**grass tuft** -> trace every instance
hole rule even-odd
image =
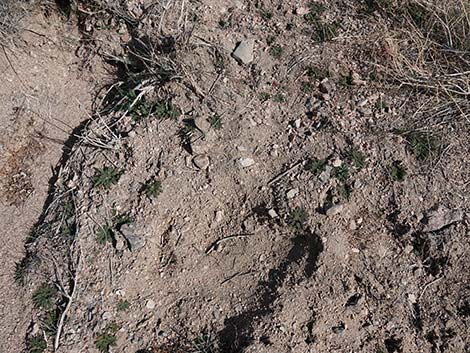
[[[157,198],[160,194],[162,191],[162,181],[160,180],[151,180],[146,183],[144,187],[145,193],[149,198]]]
[[[56,288],[48,283],[44,283],[33,293],[32,298],[34,305],[38,308],[48,309],[51,308],[54,302],[54,298],[57,292]]]
[[[301,207],[297,207],[290,213],[288,221],[289,225],[297,232],[301,232],[305,229],[305,225],[308,219],[308,215],[306,211],[302,208]]]
[[[27,338],[26,343],[26,347],[25,352],[30,353],[43,353],[47,348],[47,343],[44,338],[41,334],[37,334],[37,335]]]

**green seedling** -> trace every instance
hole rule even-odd
[[[96,239],[98,243],[104,245],[109,242],[112,242],[113,238],[112,228],[110,226],[106,225],[102,225],[99,229],[96,234]]]
[[[263,20],[268,21],[272,19],[273,18],[273,14],[271,12],[267,11],[262,11],[261,16]]]
[[[271,47],[269,51],[270,55],[274,58],[276,59],[280,59],[282,57],[283,53],[283,49],[280,45],[276,45],[272,47]]]
[[[271,98],[271,94],[267,92],[262,92],[257,96],[259,96],[259,100],[262,102],[266,102],[267,101]]]
[[[117,341],[117,339],[115,335],[118,330],[118,326],[115,324],[109,324],[100,335],[96,338],[95,343],[98,350],[103,353],[108,353],[110,348],[111,347],[116,345]]]
[[[211,128],[212,128],[216,130],[220,130],[222,127],[222,117],[219,115],[215,115],[210,117],[209,121]]]
[[[26,340],[26,348],[25,352],[30,353],[42,353],[46,350],[47,346],[47,343],[44,338],[42,334],[37,334],[37,335],[30,337]]]
[[[326,162],[327,164],[326,160],[312,159],[306,163],[305,168],[307,170],[317,177],[319,175],[325,170]]]
[[[57,292],[56,288],[50,284],[44,283],[33,293],[32,298],[34,305],[38,308],[48,309],[52,306],[54,302],[54,298]]]
[[[285,96],[281,93],[276,93],[278,94],[275,94],[272,98],[273,101],[278,103],[282,103],[286,101],[286,100]]]
[[[144,187],[145,193],[149,198],[157,198],[158,196],[162,191],[162,182],[159,180],[151,180],[146,183]]]
[[[43,328],[45,332],[48,336],[54,336],[56,333],[59,320],[59,313],[57,309],[53,310],[51,310],[47,312],[42,323],[43,324]]]
[[[339,84],[345,87],[351,86],[354,85],[354,80],[351,74],[346,74],[348,75],[341,75],[339,79]]]
[[[418,160],[423,161],[429,160],[433,153],[434,153],[438,150],[438,146],[435,138],[428,133],[424,132],[416,131],[411,131],[413,132],[406,133],[405,137],[411,148],[414,154]]]
[[[297,207],[290,213],[288,221],[290,226],[297,232],[303,231],[305,229],[305,225],[308,219],[308,215],[304,209],[299,207]]]
[[[32,263],[32,258],[27,254],[26,256],[21,259],[23,260],[21,260],[15,264],[15,267],[14,278],[17,283],[23,286],[26,284],[26,276],[30,267]]]
[[[390,165],[389,170],[389,174],[392,180],[397,181],[403,181],[406,176],[406,169],[402,166],[402,162],[400,161],[395,161]]]
[[[346,164],[342,164],[342,165],[338,167],[334,167],[332,171],[332,176],[342,183],[345,183],[347,180],[349,176],[349,169],[347,165]]]
[[[104,168],[95,169],[95,174],[93,178],[94,186],[99,187],[106,189],[109,189],[112,185],[117,183],[120,177],[121,173],[117,168],[111,167],[102,167]]]
[[[125,311],[129,309],[130,305],[130,304],[128,300],[121,300],[123,299],[119,300],[116,306],[116,309],[119,311]]]
[[[157,118],[162,120],[167,119],[176,120],[181,114],[180,110],[170,101],[159,101],[155,106],[155,114]]]
[[[352,149],[349,154],[349,158],[350,158],[355,168],[356,167],[358,169],[362,169],[365,165],[365,156],[360,151],[356,149]]]

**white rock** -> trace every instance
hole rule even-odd
[[[308,8],[306,7],[305,7],[300,6],[295,9],[295,14],[300,15],[298,16],[303,16],[309,13],[310,12]]]
[[[295,189],[292,189],[288,191],[286,195],[287,199],[291,199],[295,197],[295,195],[296,197],[299,191],[296,187]]]
[[[223,220],[224,215],[224,211],[222,210],[217,210],[219,211],[216,211],[215,216],[215,220],[218,224],[219,223]]]
[[[343,163],[341,159],[337,158],[332,162],[334,163],[332,163],[334,167],[340,167],[342,164]]]
[[[273,209],[271,209],[268,211],[268,215],[272,218],[277,218],[278,216],[277,212]]]
[[[155,309],[156,305],[155,301],[151,299],[149,299],[146,304],[146,308],[150,310],[151,310]]]
[[[254,40],[252,39],[248,39],[240,42],[233,53],[233,57],[238,61],[244,64],[248,64],[252,62],[254,58],[253,54],[254,48]]]
[[[255,161],[251,158],[247,157],[243,157],[239,159],[239,163],[242,168],[246,168],[254,165],[255,163]]]

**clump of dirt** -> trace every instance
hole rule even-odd
[[[96,1],[90,9],[78,1],[78,20],[83,38],[91,39],[80,49],[87,64],[104,56],[117,78],[98,93],[95,105],[62,162],[48,204],[27,242],[25,258],[17,264],[16,275],[33,294],[34,314],[25,342],[59,352],[277,352],[281,351],[396,352],[464,352],[469,349],[467,332],[470,289],[465,281],[470,267],[466,254],[468,246],[468,105],[460,90],[453,95],[449,87],[463,82],[441,76],[426,87],[419,72],[405,83],[385,50],[397,28],[418,28],[419,23],[405,24],[427,4],[413,0],[403,9],[404,22],[391,15],[395,3],[381,2],[299,3],[182,1],[161,5],[143,1],[125,1],[115,8]],[[115,39],[97,50],[99,38]],[[438,83],[447,82],[445,94],[439,94]],[[437,50],[446,38],[439,38],[432,50]],[[91,8],[107,13],[101,19]],[[383,52],[382,61],[370,54]],[[407,63],[403,52],[397,58]]]

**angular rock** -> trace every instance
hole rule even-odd
[[[146,308],[150,310],[151,310],[155,309],[156,305],[155,301],[151,299],[149,299],[146,304]]]
[[[268,211],[268,215],[272,218],[273,218],[273,219],[278,217],[278,216],[277,212],[273,209],[271,209]]]
[[[202,170],[206,170],[209,167],[210,163],[209,157],[205,154],[199,154],[201,155],[197,155],[193,158],[193,162],[196,167]]]
[[[254,40],[252,39],[248,39],[240,42],[233,53],[233,57],[238,61],[243,64],[248,64],[252,62],[254,58],[253,54],[254,50]]]
[[[319,86],[320,92],[324,93],[325,94],[331,94],[333,91],[333,86],[331,82],[326,78],[321,81]]]
[[[255,161],[251,158],[247,157],[243,157],[238,160],[238,161],[240,165],[242,168],[246,168],[254,165],[255,163]]]
[[[440,205],[438,208],[428,213],[425,220],[425,225],[423,229],[424,232],[430,232],[437,231],[445,227],[454,223],[459,222],[463,220],[463,210],[451,210],[444,206]]]
[[[330,207],[326,212],[326,215],[329,216],[334,216],[343,212],[344,208],[344,205],[340,204]]]
[[[144,237],[138,229],[135,223],[130,223],[122,226],[120,230],[121,234],[123,235],[127,242],[130,250],[134,252],[139,250],[145,246],[146,242]]]

